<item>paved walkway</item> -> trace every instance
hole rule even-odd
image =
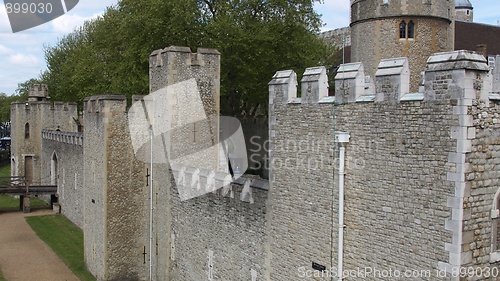
[[[77,281],[79,280],[53,251],[41,240],[38,237],[24,219],[25,214],[17,211],[12,213],[0,213],[0,269],[7,281]],[[39,210],[27,215],[36,215],[53,214],[52,210]]]

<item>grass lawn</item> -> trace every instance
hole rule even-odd
[[[50,215],[46,216],[25,217],[27,222],[38,236],[42,240],[53,249],[54,252],[58,255],[80,280],[86,281],[95,279],[85,268],[84,260],[83,237],[83,232],[76,226],[62,215]]]
[[[2,272],[0,270],[0,281],[6,281],[6,280],[3,276]]]
[[[0,209],[19,209],[20,204],[19,201],[20,199],[12,196],[6,195],[0,195]],[[45,207],[48,206],[48,203],[40,199],[33,197],[31,199],[30,205],[31,203],[31,208],[41,207]]]
[[[19,208],[19,198],[16,198],[12,196],[6,195],[0,195],[0,209],[13,208]],[[32,208],[49,206],[48,205],[48,203],[35,197],[32,197],[30,202]],[[0,169],[0,177],[10,177],[10,164],[6,164],[8,165],[1,166]],[[0,279],[0,281],[2,281],[2,279]]]
[[[8,165],[1,166],[0,169],[0,177],[9,177],[11,176],[10,171],[10,164],[6,164]]]

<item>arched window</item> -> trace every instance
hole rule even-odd
[[[25,126],[25,138],[29,138],[30,136],[30,127],[29,123],[26,123]]]
[[[400,38],[406,38],[406,23],[407,22],[403,21],[400,23],[399,30],[400,34]]]
[[[407,32],[408,38],[414,38],[414,31],[415,25],[413,21],[410,21],[408,24],[408,30]]]
[[[58,161],[56,153],[54,152],[52,156],[51,163],[51,185],[57,185],[57,181],[58,175],[57,176],[58,170]]]
[[[400,22],[399,29],[399,35],[400,39],[404,39],[408,38],[409,39],[413,39],[415,36],[415,24],[411,19],[408,23],[408,25],[404,20]]]
[[[492,241],[491,246],[490,262],[495,262],[500,261],[500,189],[497,190],[495,197],[493,207],[491,214],[492,222]]]

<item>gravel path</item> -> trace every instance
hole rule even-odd
[[[37,236],[25,220],[25,216],[53,214],[52,210],[37,210],[30,214],[23,214],[22,212],[0,213],[0,269],[7,281],[77,281],[79,280],[53,251],[41,240]]]

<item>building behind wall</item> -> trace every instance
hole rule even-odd
[[[486,56],[493,57],[500,54],[500,48],[498,42],[500,38],[500,26],[477,23],[473,21],[473,6],[469,0],[443,1],[419,1],[364,0],[360,1],[351,1],[351,26],[323,32],[320,36],[327,42],[342,50],[345,45],[345,63],[363,61],[366,75],[374,77],[380,59],[399,57],[408,57],[410,63],[411,81],[411,91],[417,92],[418,86],[422,81],[421,72],[424,71],[426,59],[433,53],[442,51],[461,50],[477,51]],[[412,27],[409,22],[413,22]]]
[[[473,7],[470,1],[468,0],[455,0],[455,20],[461,21],[472,22],[473,22]]]
[[[411,89],[416,92],[421,79],[421,73],[425,68],[425,59],[435,52],[453,51],[454,35],[453,15],[454,7],[454,1],[442,0],[416,1],[356,0],[351,2],[351,21],[352,55],[351,62],[363,62],[366,74],[374,77],[379,62],[383,59],[399,57],[407,57],[410,65]]]

